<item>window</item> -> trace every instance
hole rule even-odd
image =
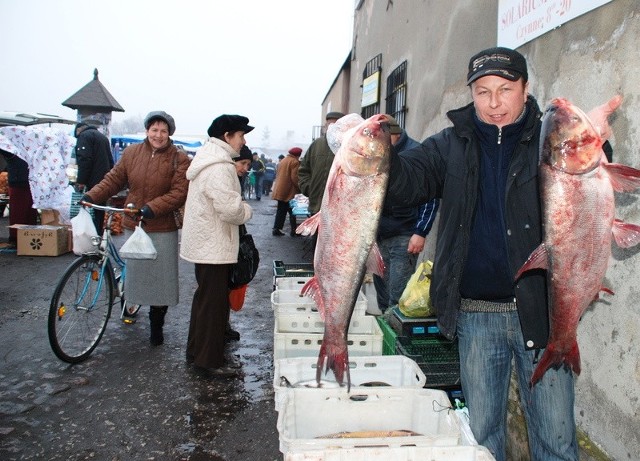
[[[387,87],[386,92],[387,96],[386,103],[386,113],[394,117],[398,123],[400,127],[405,128],[406,116],[407,109],[406,105],[407,93],[407,61],[405,60],[391,73],[387,79]]]
[[[366,64],[363,74],[363,101],[374,101],[367,105],[362,104],[361,115],[366,119],[380,112],[380,79],[379,77],[381,69],[382,55],[380,53]],[[377,81],[375,78],[376,72],[378,76]]]

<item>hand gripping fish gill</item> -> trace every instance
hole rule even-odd
[[[602,149],[603,142],[586,114],[565,99],[557,98],[546,109],[542,125],[539,169],[544,231],[543,242],[531,255],[516,275],[516,280],[530,269],[543,269],[547,271],[550,317],[550,338],[530,381],[531,387],[542,379],[547,369],[566,366],[579,375],[581,369],[577,335],[578,322],[586,309],[597,298],[600,291],[614,293],[602,285],[611,252],[612,236],[618,246],[626,248],[640,243],[640,226],[625,223],[615,218],[614,191],[628,192],[640,187],[640,171],[624,165],[608,163]]]
[[[308,235],[318,232],[317,242],[314,257],[314,276],[302,289],[302,293],[312,297],[318,306],[324,325],[324,334],[318,357],[316,379],[320,381],[322,370],[332,370],[337,382],[342,385],[346,374],[348,388],[350,391],[350,380],[348,360],[347,337],[351,317],[366,270],[382,275],[385,267],[375,241],[378,225],[387,188],[391,145],[385,117],[379,114],[364,121],[358,114],[348,114],[329,127],[327,137],[335,156],[325,189],[320,211],[297,227],[296,233]]]

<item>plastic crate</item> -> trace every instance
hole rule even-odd
[[[378,447],[335,449],[331,448],[298,453],[289,453],[284,457],[284,461],[413,461],[420,460],[429,461],[433,460],[444,461],[495,461],[494,457],[486,447],[475,445],[477,446],[425,447],[406,446],[402,447]]]
[[[312,277],[314,274],[313,263],[284,263],[283,261],[275,260],[273,262],[273,269],[274,277]]]
[[[405,356],[370,356],[356,357],[350,356],[349,363],[352,393],[361,387],[367,388],[388,386],[396,388],[423,388],[426,381],[425,375],[414,361]],[[304,388],[307,382],[310,386],[310,390],[314,389],[316,383],[317,357],[299,357],[276,360],[273,384],[275,393],[275,410],[280,411],[284,394],[297,386]],[[322,381],[325,386],[340,387],[335,380],[329,381],[333,376],[323,374]]]
[[[312,278],[310,277],[277,277],[275,280],[275,290],[296,290],[300,291],[306,282]]]
[[[350,393],[342,389],[331,389],[293,389],[285,394],[282,409],[278,415],[277,426],[280,438],[280,451],[286,455],[330,448],[383,447],[393,448],[404,446],[457,446],[461,440],[461,428],[459,420],[455,412],[447,410],[450,406],[446,393],[441,390],[405,388],[397,389],[391,388],[359,389]],[[351,438],[331,435],[347,432],[374,431],[393,431],[397,430],[411,431],[419,435],[391,437],[377,436]]]
[[[300,290],[276,290],[271,293],[271,305],[275,312],[289,313],[318,312],[318,307],[314,300],[308,296],[300,294]],[[353,316],[363,316],[366,314],[367,300],[364,294],[360,290],[354,307]]]
[[[365,279],[362,284],[361,290],[365,296],[367,300],[367,314],[374,315],[378,316],[383,314],[378,305],[377,294],[372,277],[369,281],[369,276],[365,276]]]
[[[383,334],[383,348],[382,352],[385,356],[398,354],[396,346],[396,339],[398,335],[391,327],[387,322],[384,317],[380,316],[376,318]]]
[[[274,360],[295,357],[317,357],[322,343],[324,332],[324,323],[321,319],[319,313],[304,313],[293,314],[276,312],[274,326]],[[382,343],[383,335],[375,318],[371,316],[364,316],[358,317],[352,316],[348,332],[348,351],[350,356],[369,356],[382,355]]]
[[[426,386],[431,388],[433,387],[452,386],[460,384],[460,368],[457,342],[449,341],[445,339],[435,338],[416,339],[402,336],[397,336],[396,345],[398,353],[414,360],[423,371],[427,379]]]
[[[461,385],[455,385],[451,386],[441,386],[437,388],[446,392],[453,407],[459,409],[466,407],[466,401],[462,389]]]

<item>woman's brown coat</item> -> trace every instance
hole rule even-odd
[[[186,171],[189,166],[190,162],[186,154],[175,147],[171,141],[168,146],[154,151],[146,138],[143,143],[131,145],[124,150],[120,159],[99,184],[92,188],[87,194],[93,203],[103,203],[112,196],[128,187],[128,194],[124,204],[133,203],[135,207],[139,209],[145,205],[149,206],[155,215],[153,219],[145,220],[145,232],[158,232],[175,231],[177,227],[173,212],[185,204],[188,188],[188,182],[186,178]],[[122,225],[129,229],[134,229],[137,222],[126,214]]]

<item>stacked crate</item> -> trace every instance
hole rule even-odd
[[[458,407],[464,404],[464,399],[460,383],[460,366],[457,341],[449,341],[441,335],[435,317],[417,318],[411,318],[404,316],[398,307],[394,305],[391,309],[391,314],[379,319],[379,323],[384,323],[383,330],[395,333],[395,349],[394,353],[408,357],[415,361],[426,376],[426,387],[443,390],[447,393],[452,404]],[[390,352],[392,348],[385,343],[385,350]],[[386,333],[384,340],[391,336],[391,333]]]
[[[373,315],[367,315],[367,299],[363,291],[359,294],[349,326],[348,339],[350,388],[338,385],[332,373],[322,374],[321,387],[316,382],[317,360],[324,333],[324,325],[315,303],[311,298],[301,295],[302,288],[313,276],[312,264],[288,264],[274,260],[274,289],[271,298],[274,315],[274,396],[281,450],[286,461],[375,460],[393,460],[428,459],[432,456],[453,461],[493,461],[491,455],[482,447],[468,445],[463,424],[456,413],[452,411],[449,397],[444,390],[424,388],[427,381],[424,371],[415,359],[422,357],[398,354],[396,342],[403,338]],[[343,433],[357,433],[356,438],[344,437]]]
[[[271,295],[272,308],[274,309],[274,361],[283,358],[317,356],[323,339],[324,325],[316,304],[310,297],[301,294],[302,287],[313,275],[313,266],[309,264],[286,264],[281,261],[274,261],[274,290]],[[367,300],[364,293],[360,292],[350,321],[348,336],[349,356],[371,356],[382,355],[382,333],[374,316],[366,316]]]

